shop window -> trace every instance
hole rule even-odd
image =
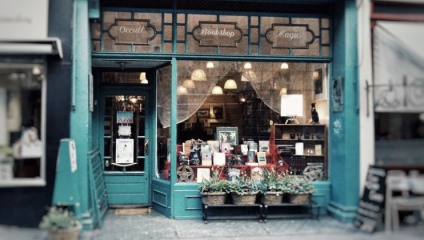
[[[321,154],[315,154],[315,145],[313,137],[309,138],[310,134],[316,134],[318,130],[311,129],[311,104],[316,103],[322,126],[319,130],[324,134],[328,118],[328,98],[327,93],[328,83],[328,65],[324,63],[239,62],[203,61],[178,61],[177,104],[177,182],[201,182],[203,174],[210,171],[211,167],[219,165],[226,169],[232,155],[239,158],[240,169],[251,174],[255,167],[261,167],[256,157],[256,153],[263,150],[267,153],[266,164],[278,165],[280,160],[286,168],[299,175],[311,163],[322,166],[322,181],[327,175],[326,140],[319,138]],[[293,149],[295,140],[280,141],[289,133],[274,129],[275,124],[284,124],[288,117],[282,115],[282,95],[302,95],[303,105],[300,110],[303,116],[296,119],[307,128],[297,128],[295,133],[308,134],[308,139],[305,143],[305,152],[302,156],[282,155],[283,148]],[[254,151],[254,157],[249,164],[249,151]]]
[[[423,166],[424,144],[424,113],[381,113],[375,113],[375,154],[376,164],[380,166]]]
[[[43,105],[45,100],[43,94],[44,75],[42,66],[38,65],[4,65],[0,67],[0,185],[13,185],[19,182],[24,182],[24,185],[41,185],[44,180],[44,112]]]

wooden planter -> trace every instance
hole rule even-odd
[[[67,229],[59,229],[55,232],[48,231],[48,239],[51,240],[78,240],[79,238],[79,234],[81,230],[81,226],[78,222],[78,224],[76,227]]]
[[[207,192],[205,193],[201,193],[202,196],[202,200],[203,204],[208,205],[220,205],[224,204],[226,199],[227,193],[225,192]]]
[[[232,201],[233,199],[233,204],[238,205],[244,205],[255,204],[256,198],[256,196],[258,192],[252,192],[251,194],[239,195],[236,193],[231,193]]]
[[[278,204],[282,203],[283,197],[283,192],[267,192],[267,194],[265,195],[261,195],[260,202],[264,204]]]
[[[312,194],[310,193],[302,193],[298,194],[289,194],[289,202],[293,204],[308,204],[310,203]]]

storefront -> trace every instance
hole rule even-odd
[[[57,5],[46,0],[34,1],[7,1],[2,1],[2,7],[0,11],[0,161],[0,194],[2,203],[0,207],[0,224],[31,227],[36,227],[45,212],[45,206],[51,205],[51,197],[53,190],[58,142],[63,138],[69,138],[69,124],[70,108],[68,88],[71,77],[70,65],[71,39],[69,22],[72,16],[71,12],[58,14],[64,9],[72,7],[65,4]]]
[[[202,207],[198,187],[203,175],[209,176],[213,166],[221,165],[218,157],[208,160],[208,156],[201,156],[203,147],[209,153],[231,150],[241,154],[241,171],[252,177],[260,174],[262,167],[247,162],[257,162],[257,153],[275,147],[291,151],[295,142],[291,135],[301,139],[303,148],[300,152],[283,156],[283,168],[297,174],[302,173],[307,166],[317,166],[321,170],[315,185],[318,190],[312,198],[326,208],[321,214],[329,214],[342,221],[351,221],[355,214],[359,189],[359,126],[357,86],[356,7],[354,1],[306,1],[294,4],[290,1],[247,1],[186,1],[135,2],[128,5],[115,1],[101,1],[99,5],[89,5],[84,1],[77,1],[74,10],[76,20],[74,38],[79,40],[72,52],[78,59],[73,67],[75,71],[72,87],[71,137],[76,143],[82,201],[80,207],[84,214],[86,230],[95,226],[92,198],[108,202],[94,207],[104,210],[109,206],[150,204],[155,211],[176,219],[200,219]],[[320,124],[311,125],[311,103],[316,105]],[[265,153],[265,163],[278,165],[281,158]],[[191,164],[188,168],[182,164],[184,152],[191,158]],[[87,166],[99,160],[103,169],[92,170]],[[289,117],[295,117],[299,124],[285,124]],[[200,149],[197,157],[190,152],[194,145]],[[102,183],[87,184],[90,179],[103,179]],[[91,194],[93,185],[100,192]],[[223,165],[227,161],[224,152]]]

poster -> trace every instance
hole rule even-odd
[[[117,123],[121,123],[132,124],[133,122],[133,112],[129,111],[118,111],[117,114]]]
[[[134,144],[133,139],[116,139],[116,163],[133,163],[134,161]]]
[[[332,111],[335,112],[342,112],[344,108],[344,102],[343,77],[336,77],[332,79],[331,89],[332,93]]]

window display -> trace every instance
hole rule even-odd
[[[259,179],[264,167],[274,166],[278,172],[289,170],[294,174],[300,174],[312,163],[321,163],[322,166],[313,168],[314,176],[318,170],[323,171],[316,180],[323,180],[326,176],[327,163],[326,148],[326,126],[328,118],[328,102],[325,98],[316,103],[315,83],[317,68],[321,74],[320,79],[324,82],[328,76],[328,68],[326,63],[278,63],[260,62],[178,61],[177,104],[177,178],[177,182],[201,182],[200,175],[206,174],[206,169],[219,166],[225,169],[219,179],[237,179],[235,172]],[[289,95],[299,97],[302,104],[293,105],[295,114],[286,114],[287,105],[293,103],[281,99],[290,99]],[[300,131],[288,130],[277,126],[308,126]],[[288,118],[294,119],[301,124],[284,124]],[[315,124],[316,117],[315,113],[319,113],[322,119],[321,124]],[[170,111],[170,102],[165,102],[161,107]],[[164,127],[169,127],[169,120],[161,122]],[[166,120],[166,116],[158,112],[158,118]],[[316,104],[315,111],[311,111],[310,106]],[[318,157],[315,149],[322,153]],[[310,166],[306,171],[312,171]]]

